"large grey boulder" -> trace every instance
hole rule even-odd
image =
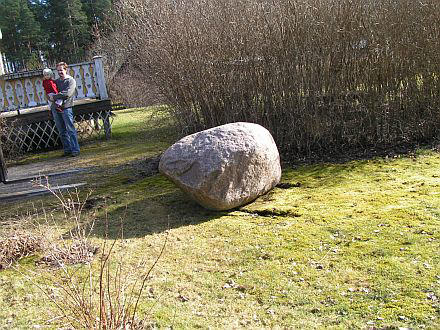
[[[159,165],[159,171],[170,179],[197,202],[208,209],[219,210],[231,209],[248,203],[270,190],[280,182],[281,170],[279,154],[275,143],[268,130],[257,124],[242,122],[237,122],[216,127],[184,137],[165,151],[161,158]]]

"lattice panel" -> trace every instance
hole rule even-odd
[[[46,120],[25,125],[15,125],[10,129],[5,137],[4,145],[8,144],[18,146],[19,151],[26,152],[52,148],[61,145],[61,141],[54,121],[50,120]],[[75,115],[75,125],[77,129],[80,142],[94,138],[104,137],[110,139],[111,131],[111,125],[113,121],[112,112],[104,110],[87,114]]]
[[[99,111],[99,112],[77,115],[75,117],[75,123],[80,141],[83,141],[88,139],[95,138],[103,137],[110,138],[111,132],[111,126],[113,121],[113,117],[111,111]]]

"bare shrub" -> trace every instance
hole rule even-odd
[[[55,195],[61,208],[62,216],[57,213],[55,218],[53,213],[48,214],[44,208],[41,212],[36,209],[26,215],[12,218],[3,225],[0,232],[0,270],[11,267],[23,257],[32,256],[40,257],[36,259],[36,264],[44,264],[56,267],[90,262],[99,249],[92,245],[89,239],[94,222],[90,223],[81,221],[82,210],[87,205],[88,195],[83,203],[80,199],[78,192],[68,192],[64,195],[55,191],[47,182],[42,184],[43,178],[33,184],[46,189]],[[72,226],[66,236],[61,233],[65,230],[59,226],[65,225]]]
[[[109,83],[109,91],[112,99],[121,102],[128,107],[142,107],[154,105],[164,102],[156,86],[152,82],[151,77],[146,76],[134,68],[123,67],[114,75],[113,79]]]
[[[71,265],[83,263],[91,262],[94,256],[98,251],[97,247],[92,245],[86,241],[76,240],[75,239],[69,244],[64,244],[60,246],[54,245],[50,251],[46,251],[46,255],[41,258],[38,262],[38,264],[46,264],[55,267],[61,267],[64,265]]]
[[[85,268],[69,267],[58,260],[57,264],[62,271],[62,275],[54,274],[45,275],[44,281],[50,283],[44,286],[37,283],[37,274],[32,274],[32,282],[40,288],[48,300],[53,303],[61,314],[62,320],[68,325],[76,329],[145,329],[146,323],[137,317],[138,305],[151,273],[163,252],[166,240],[159,255],[150,267],[146,267],[144,260],[134,267],[126,262],[123,256],[116,256],[114,249],[118,241],[116,240],[109,244],[105,243],[101,246],[101,253],[99,254],[97,267],[93,267],[92,263],[86,263]]]
[[[55,261],[56,266],[60,267],[63,275],[54,274],[44,280],[49,280],[49,286],[42,286],[33,281],[43,292],[49,301],[53,303],[61,314],[62,320],[75,329],[146,329],[146,323],[137,317],[139,301],[152,271],[164,251],[166,239],[159,255],[153,262],[151,266],[147,267],[145,259],[134,266],[128,264],[123,254],[116,255],[115,249],[118,239],[110,243],[104,242],[100,247],[100,253],[98,257],[98,264],[95,268],[91,262],[86,262],[85,268],[69,267],[65,264],[63,256],[58,254],[50,254]]]
[[[109,14],[109,18],[105,21],[101,31],[96,32],[96,41],[89,51],[89,55],[101,55],[105,58],[104,66],[109,94],[114,102],[121,102],[130,107],[137,107],[148,106],[158,104],[163,104],[164,101],[159,92],[153,78],[148,70],[139,70],[134,59],[137,55],[136,44],[133,43],[131,34],[126,33],[130,28],[131,21],[124,20],[124,15],[119,11],[115,11]]]
[[[415,143],[433,138],[440,127],[439,66],[440,32],[438,25],[440,18],[440,3],[436,1],[388,0],[374,1],[352,0],[287,0],[281,1],[237,0],[207,1],[203,0],[161,1],[121,0],[115,6],[117,21],[115,28],[127,36],[130,53],[126,60],[146,76],[152,77],[175,117],[188,133],[233,121],[247,121],[261,124],[271,131],[285,159],[301,154],[324,153],[368,146],[387,146],[406,142]]]
[[[36,265],[49,265],[47,272],[28,272],[24,274],[30,282],[40,289],[48,301],[54,304],[61,315],[55,318],[70,327],[77,329],[145,329],[147,324],[137,317],[139,301],[153,270],[164,251],[167,237],[158,256],[147,267],[147,260],[142,260],[135,265],[129,263],[124,253],[123,232],[123,219],[121,219],[120,234],[120,240],[116,239],[112,241],[106,239],[98,248],[92,244],[92,233],[95,219],[85,218],[84,212],[88,207],[89,193],[84,200],[80,199],[78,191],[61,194],[43,180],[34,182],[34,184],[49,190],[56,198],[63,216],[61,219],[53,217],[55,213],[49,214],[43,209],[43,222],[34,222],[34,228],[40,233],[39,250],[44,256],[38,261]],[[73,225],[67,234],[59,234],[64,231],[58,226]],[[106,213],[104,222],[108,233],[108,221]],[[20,242],[26,236],[20,235]],[[120,252],[114,251],[119,247]],[[28,253],[35,253],[34,249]],[[97,257],[97,264],[93,261]]]

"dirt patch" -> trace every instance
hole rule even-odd
[[[110,174],[115,174],[124,171],[128,170],[132,172],[131,176],[122,183],[129,184],[134,183],[139,180],[141,180],[145,178],[150,177],[159,173],[159,162],[162,154],[158,155],[153,157],[148,157],[132,161],[115,167],[110,170]]]
[[[293,183],[285,182],[281,182],[275,187],[282,189],[288,189],[297,187],[301,187],[301,183],[299,182]]]

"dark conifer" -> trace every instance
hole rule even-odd
[[[91,40],[90,28],[88,24],[87,17],[84,11],[80,0],[47,0],[47,6],[48,20],[50,35],[50,45],[51,43],[50,57],[68,62],[78,62],[84,59],[85,52]]]
[[[42,34],[40,25],[36,19],[34,14],[29,7],[28,0],[0,0],[0,26],[3,36],[1,47],[2,51],[7,55],[8,59],[17,69],[30,68],[38,66],[39,60],[39,52],[42,42]]]

